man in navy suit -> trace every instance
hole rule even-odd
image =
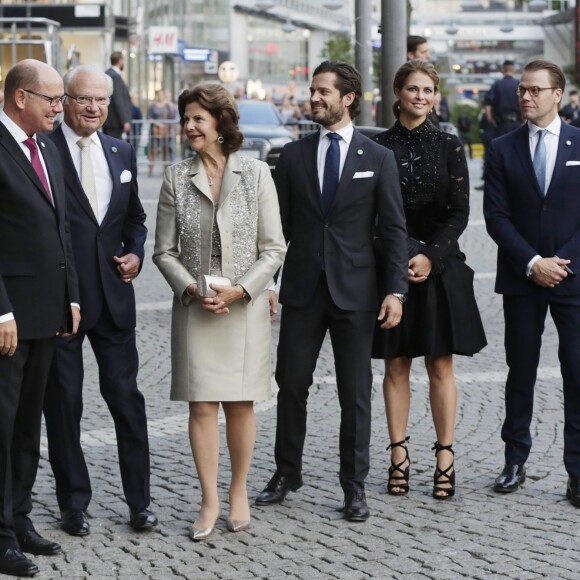
[[[284,147],[274,175],[279,198],[283,230],[289,246],[282,275],[280,300],[283,305],[277,358],[276,379],[279,386],[275,452],[276,472],[256,501],[259,506],[283,502],[288,493],[302,487],[302,455],[306,431],[307,398],[322,343],[329,330],[335,358],[337,386],[341,408],[339,480],[344,493],[344,518],[350,521],[365,521],[369,516],[364,484],[369,468],[370,421],[372,381],[371,350],[377,315],[386,329],[400,322],[407,285],[407,238],[397,166],[392,152],[360,134],[352,124],[360,110],[361,84],[359,72],[347,63],[324,61],[315,70],[310,89],[313,120],[321,125],[321,130]],[[378,296],[376,261],[372,246],[376,224],[384,262],[386,296]]]
[[[76,332],[80,318],[78,290],[67,220],[63,173],[57,149],[42,133],[52,130],[55,116],[62,111],[63,85],[60,75],[47,64],[27,58],[13,66],[6,74],[4,111],[0,111],[0,573],[18,576],[31,576],[39,572],[38,566],[23,554],[50,555],[62,552],[58,544],[44,539],[37,533],[29,516],[32,508],[31,494],[38,468],[43,400],[57,333]]]
[[[567,496],[574,506],[580,507],[580,130],[561,122],[558,111],[565,85],[565,78],[561,69],[551,61],[535,60],[526,65],[517,90],[522,116],[527,122],[522,127],[492,141],[485,167],[484,213],[489,234],[498,245],[496,292],[503,294],[506,358],[509,369],[505,390],[506,417],[501,431],[505,446],[505,467],[493,486],[496,492],[514,492],[525,482],[525,466],[532,444],[530,432],[535,384],[545,318],[549,308],[559,335],[559,353],[564,393],[564,463],[568,473]]]
[[[81,433],[83,374],[82,344],[86,336],[90,340],[99,368],[100,389],[114,420],[123,490],[130,510],[130,525],[137,530],[152,528],[157,524],[157,518],[149,509],[150,497],[149,488],[150,472],[148,438],[144,398],[136,383],[139,363],[135,335],[136,315],[134,290],[132,284],[142,265],[146,237],[145,214],[138,196],[135,151],[130,144],[97,132],[106,118],[112,87],[111,78],[95,67],[79,66],[65,76],[64,122],[50,137],[59,149],[65,173],[65,182],[73,248],[78,272],[83,319],[77,336],[58,339],[48,385],[44,409],[49,447],[49,458],[55,477],[57,498],[61,512],[62,528],[71,535],[85,535],[90,532],[86,511],[91,498],[90,480],[80,441]]]

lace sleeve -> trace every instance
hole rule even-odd
[[[445,214],[432,244],[425,248],[423,252],[432,262],[434,267],[449,254],[457,250],[457,241],[467,226],[469,214],[469,174],[463,146],[457,137],[449,135],[443,146],[447,148],[447,163],[448,181]]]

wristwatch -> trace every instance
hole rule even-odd
[[[401,293],[392,293],[391,295],[397,298],[400,302],[403,305],[406,300],[406,295]]]

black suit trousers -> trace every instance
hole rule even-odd
[[[32,508],[31,492],[36,476],[40,454],[40,444],[42,409],[46,384],[54,349],[54,338],[40,340],[19,340],[15,354],[11,357],[0,355],[0,550],[19,546],[14,535],[34,528],[28,516]]]
[[[277,356],[276,379],[279,387],[277,411],[277,424],[275,450],[277,469],[282,474],[290,475],[302,472],[302,456],[306,433],[307,413],[307,400],[321,346],[328,330],[330,334],[335,362],[338,394],[341,410],[339,445],[340,455],[340,483],[345,492],[364,488],[364,482],[369,470],[369,449],[371,426],[371,395],[372,387],[371,348],[376,311],[343,311],[335,305],[329,292],[325,274],[321,272],[315,293],[305,308],[283,307]]]
[[[502,429],[502,438],[505,443],[505,463],[522,464],[527,460],[532,444],[530,429],[533,411],[534,389],[540,356],[541,343],[548,307],[557,330],[559,341],[558,351],[563,381],[564,407],[564,461],[567,472],[572,477],[580,477],[580,296],[559,296],[546,289],[526,296],[504,296],[505,338],[506,359],[509,369],[505,390],[506,416]]]
[[[134,329],[118,329],[105,309],[96,325],[91,329],[73,336],[58,339],[48,384],[44,409],[48,440],[49,458],[55,478],[57,499],[61,510],[87,508],[92,494],[89,475],[81,444],[81,420],[83,412],[83,381],[84,373],[82,347],[85,336],[89,339],[99,367],[100,390],[114,421],[123,491],[130,509],[139,511],[150,504],[150,464],[146,414],[144,398],[137,385],[137,375],[139,364]]]

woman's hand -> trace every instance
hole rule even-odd
[[[200,297],[199,299],[203,308],[209,312],[216,314],[228,314],[229,310],[228,306],[243,297],[245,292],[242,286],[238,284],[234,286],[221,286],[213,283],[209,285],[216,293],[216,295],[212,297]]]
[[[270,313],[270,319],[271,321],[275,320],[278,312],[278,301],[276,292],[273,290],[268,290],[268,294]]]
[[[431,272],[432,264],[428,257],[423,254],[418,254],[409,260],[408,271],[408,281],[414,283],[420,283],[426,281]]]

